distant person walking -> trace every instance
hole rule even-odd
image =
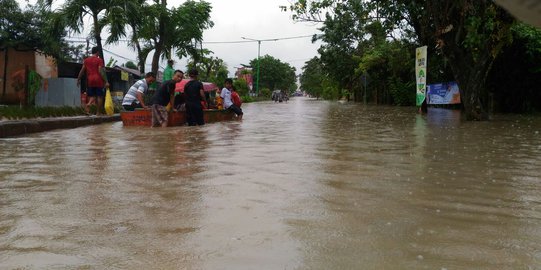
[[[168,114],[166,106],[174,100],[174,95],[176,83],[181,80],[182,72],[179,70],[175,70],[174,74],[172,79],[163,83],[161,87],[157,90],[151,100],[152,106],[152,127],[159,126],[163,127],[167,127],[168,123]],[[173,106],[170,107],[173,108]]]
[[[96,114],[97,116],[101,115],[101,109],[103,108],[104,96],[105,95],[104,86],[108,89],[109,85],[106,75],[105,67],[103,59],[99,57],[99,52],[98,47],[93,47],[91,50],[92,55],[84,60],[82,69],[80,71],[77,80],[77,86],[80,87],[81,81],[84,74],[86,75],[86,79],[87,85],[86,92],[88,97],[88,101],[84,108],[87,114],[89,113],[89,106],[96,103],[96,99],[97,101]]]
[[[203,108],[202,101],[206,100],[204,92],[203,84],[198,80],[198,71],[195,69],[191,69],[189,72],[189,76],[191,80],[185,85],[184,92],[186,99],[186,113],[187,121],[189,126],[204,125],[204,121]]]
[[[147,107],[144,101],[144,95],[148,90],[148,86],[156,80],[156,76],[152,71],[146,74],[144,79],[139,80],[132,85],[124,97],[122,103],[122,105],[126,111],[133,111],[138,108],[146,109]]]

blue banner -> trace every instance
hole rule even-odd
[[[427,91],[428,104],[460,104],[461,102],[459,88],[456,82],[447,82],[449,83],[432,84],[427,86],[428,90]]]

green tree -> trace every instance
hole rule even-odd
[[[322,65],[320,60],[318,57],[314,57],[305,63],[302,69],[302,73],[300,79],[301,89],[310,95],[319,99],[323,93],[323,82],[326,78],[326,74],[324,74]]]
[[[419,44],[434,46],[441,52],[460,87],[466,118],[473,120],[487,120],[487,102],[486,80],[495,58],[500,54],[501,50],[510,40],[510,27],[513,21],[508,14],[488,0],[444,0],[436,2],[427,0],[344,1],[337,0],[321,1],[298,0],[289,7],[293,11],[295,19],[303,21],[319,21],[324,23],[322,40],[324,41],[322,59],[325,62],[323,53],[337,51],[346,55],[362,55],[363,47],[358,46],[366,40],[381,42],[381,36],[385,39],[410,39],[414,36]],[[371,28],[376,24],[381,26],[379,30]]]
[[[147,51],[154,50],[152,58],[152,71],[157,73],[159,66],[159,60],[165,58],[170,59],[174,50],[179,59],[190,55],[197,55],[198,51],[195,45],[194,41],[201,41],[202,37],[203,31],[213,26],[213,22],[210,19],[211,5],[203,0],[198,2],[190,0],[183,3],[180,7],[169,9],[166,0],[154,0],[153,4],[149,6],[148,11],[139,34],[138,38],[144,42],[144,47]]]
[[[521,23],[518,23],[511,28],[513,43],[505,47],[501,55],[495,60],[493,68],[489,76],[488,82],[491,96],[493,101],[493,108],[497,111],[511,113],[537,112],[541,111],[541,91],[539,91],[539,85],[541,85],[541,30]]]
[[[243,79],[236,79],[235,81],[234,79],[233,85],[240,96],[247,96],[249,92],[249,87],[247,82]]]
[[[260,70],[259,87],[262,88],[268,88],[272,91],[277,89],[289,91],[296,82],[295,68],[290,66],[288,63],[281,62],[280,60],[273,57],[269,55],[265,55],[259,59]],[[255,67],[257,64],[258,59],[254,59],[250,61],[250,66]]]
[[[91,34],[98,48],[100,56],[103,58],[102,30],[108,26],[112,36],[120,36],[120,32],[124,32],[124,4],[126,0],[67,0],[62,7],[59,13],[62,22],[66,24],[68,28],[76,33],[80,33],[83,28],[85,19],[90,18],[92,26],[91,30]]]
[[[457,2],[449,0],[437,5],[429,1],[417,1],[412,2],[417,5],[424,5],[427,13],[431,14],[429,27],[425,27],[428,33],[423,33],[436,44],[447,60],[460,89],[461,98],[464,106],[466,118],[470,120],[487,120],[489,99],[486,85],[488,76],[493,66],[494,60],[501,52],[503,47],[511,41],[510,28],[513,22],[509,14],[488,0],[464,0]],[[417,17],[410,16],[414,19]]]
[[[127,68],[133,69],[137,69],[137,65],[133,62],[131,61],[127,61],[123,66]]]
[[[129,46],[135,50],[137,54],[137,64],[135,69],[138,69],[141,73],[145,73],[145,65],[148,54],[152,51],[152,47],[147,45],[142,37],[151,35],[153,30],[145,23],[153,21],[153,15],[151,7],[147,4],[145,0],[123,0],[123,11],[121,14],[117,14],[118,18],[116,18],[118,23],[115,23],[116,28],[112,31],[107,39],[107,44],[118,44],[121,38],[123,38],[129,35]]]
[[[2,0],[0,3],[0,12],[2,15],[0,18],[0,50],[3,51],[11,47],[20,50],[33,50],[62,59],[67,57],[65,52],[69,46],[64,39],[66,32],[61,25],[58,25],[58,16],[52,12],[44,5],[40,2],[33,6],[29,6],[23,11],[15,0]]]
[[[110,58],[108,62],[107,61],[106,67],[112,67],[116,65],[118,61],[111,57]]]
[[[193,59],[188,62],[187,68],[191,69],[195,67],[199,72],[199,76],[200,80],[208,82],[212,82],[218,85],[222,85],[228,75],[227,66],[223,59],[213,56],[211,56],[212,52],[204,49],[200,56],[199,60],[196,65]]]

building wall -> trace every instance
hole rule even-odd
[[[58,69],[56,64],[54,58],[45,56],[45,55],[35,52],[35,71],[39,74],[44,78],[46,79],[53,78],[58,78]]]
[[[19,104],[20,100],[23,96],[15,90],[15,85],[22,82],[24,85],[24,73],[26,65],[30,70],[34,70],[44,78],[54,78],[58,77],[58,71],[55,63],[53,59],[32,51],[18,51],[12,48],[9,48],[0,52],[0,103],[5,104]],[[6,62],[6,51],[7,53],[7,65]]]

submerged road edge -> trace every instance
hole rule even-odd
[[[106,116],[94,117],[86,116],[66,117],[46,118],[36,119],[18,120],[0,121],[0,138],[20,136],[28,134],[42,132],[59,129],[65,129],[81,127],[91,125],[95,125],[110,122],[121,121],[120,114],[116,114],[111,116]]]

